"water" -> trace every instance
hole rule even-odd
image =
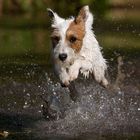
[[[58,80],[53,73],[50,57],[50,48],[49,33],[47,28],[43,29],[9,29],[0,29],[0,95],[0,139],[14,139],[16,140],[21,139],[26,140],[28,139],[39,140],[50,139],[48,140],[69,139],[78,139],[82,140],[98,139],[102,140],[111,139],[140,139],[140,77],[140,63],[139,65],[140,57],[139,34],[132,29],[122,33],[120,28],[115,27],[118,32],[114,33],[105,29],[103,34],[102,29],[97,29],[96,34],[98,39],[103,47],[104,55],[107,59],[109,63],[109,71],[108,73],[111,85],[110,89],[105,89],[95,82],[92,78],[85,80],[82,76],[74,82],[71,88],[71,92],[68,88],[62,88]],[[71,97],[75,100],[74,102]]]

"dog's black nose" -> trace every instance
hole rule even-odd
[[[59,59],[62,61],[66,60],[67,56],[67,54],[65,53],[61,53],[63,54],[59,54]]]

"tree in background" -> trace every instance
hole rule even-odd
[[[0,16],[2,16],[3,12],[3,0],[0,0]]]
[[[91,10],[96,14],[97,14],[102,17],[103,17],[107,8],[107,4],[108,0],[58,0],[23,0],[0,0],[0,14],[2,14],[2,8],[4,12],[4,14],[6,13],[10,14],[12,13],[17,14],[30,13],[31,15],[38,14],[45,11],[47,7],[49,7],[56,10],[58,13],[58,10],[60,14],[64,16],[68,16],[70,14],[75,13],[76,8],[78,10],[81,6],[85,5],[89,5]]]
[[[108,0],[60,0],[58,3],[58,0],[46,0],[46,4],[47,4],[53,8],[54,9],[60,12],[61,12],[62,15],[69,15],[69,13],[75,13],[75,10],[79,11],[77,10],[82,7],[84,5],[89,5],[91,10],[97,15],[101,17],[103,17],[105,14],[106,9],[107,11],[108,4]]]

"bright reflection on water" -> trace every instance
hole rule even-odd
[[[97,36],[100,43],[104,48],[104,54],[109,63],[109,70],[108,75],[111,83],[111,87],[108,91],[99,85],[91,78],[86,80],[81,76],[78,80],[74,82],[74,86],[71,91],[78,96],[75,102],[71,100],[69,88],[62,88],[54,75],[51,65],[52,65],[50,58],[50,43],[48,34],[49,34],[47,30],[38,29],[26,30],[18,30],[16,29],[12,30],[0,29],[0,108],[0,138],[3,139],[42,139],[70,139],[74,138],[79,139],[99,139],[103,140],[108,139],[139,139],[140,125],[140,119],[139,115],[140,111],[140,88],[139,81],[140,71],[139,73],[140,66],[139,62],[140,58],[139,36],[136,32],[135,34],[118,32],[117,33],[107,32],[103,33],[97,32]]]

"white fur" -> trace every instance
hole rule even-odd
[[[83,39],[83,44],[81,49],[79,53],[75,53],[73,49],[69,47],[67,43],[65,42],[66,32],[70,24],[74,19],[75,18],[66,19],[66,20],[61,18],[55,13],[54,12],[54,16],[52,24],[52,27],[57,29],[61,37],[60,41],[52,51],[55,65],[55,69],[62,83],[66,85],[69,85],[69,82],[74,80],[78,78],[79,72],[80,72],[86,77],[84,78],[88,78],[90,73],[92,73],[93,74],[96,81],[100,83],[102,83],[102,85],[106,87],[108,84],[108,82],[105,77],[105,71],[107,68],[106,62],[101,53],[100,47],[98,43],[92,30],[93,19],[93,15],[89,12],[89,7],[87,6],[85,6],[86,15],[85,30],[85,35]],[[65,62],[60,61],[58,57],[60,53],[67,53],[68,57]]]

